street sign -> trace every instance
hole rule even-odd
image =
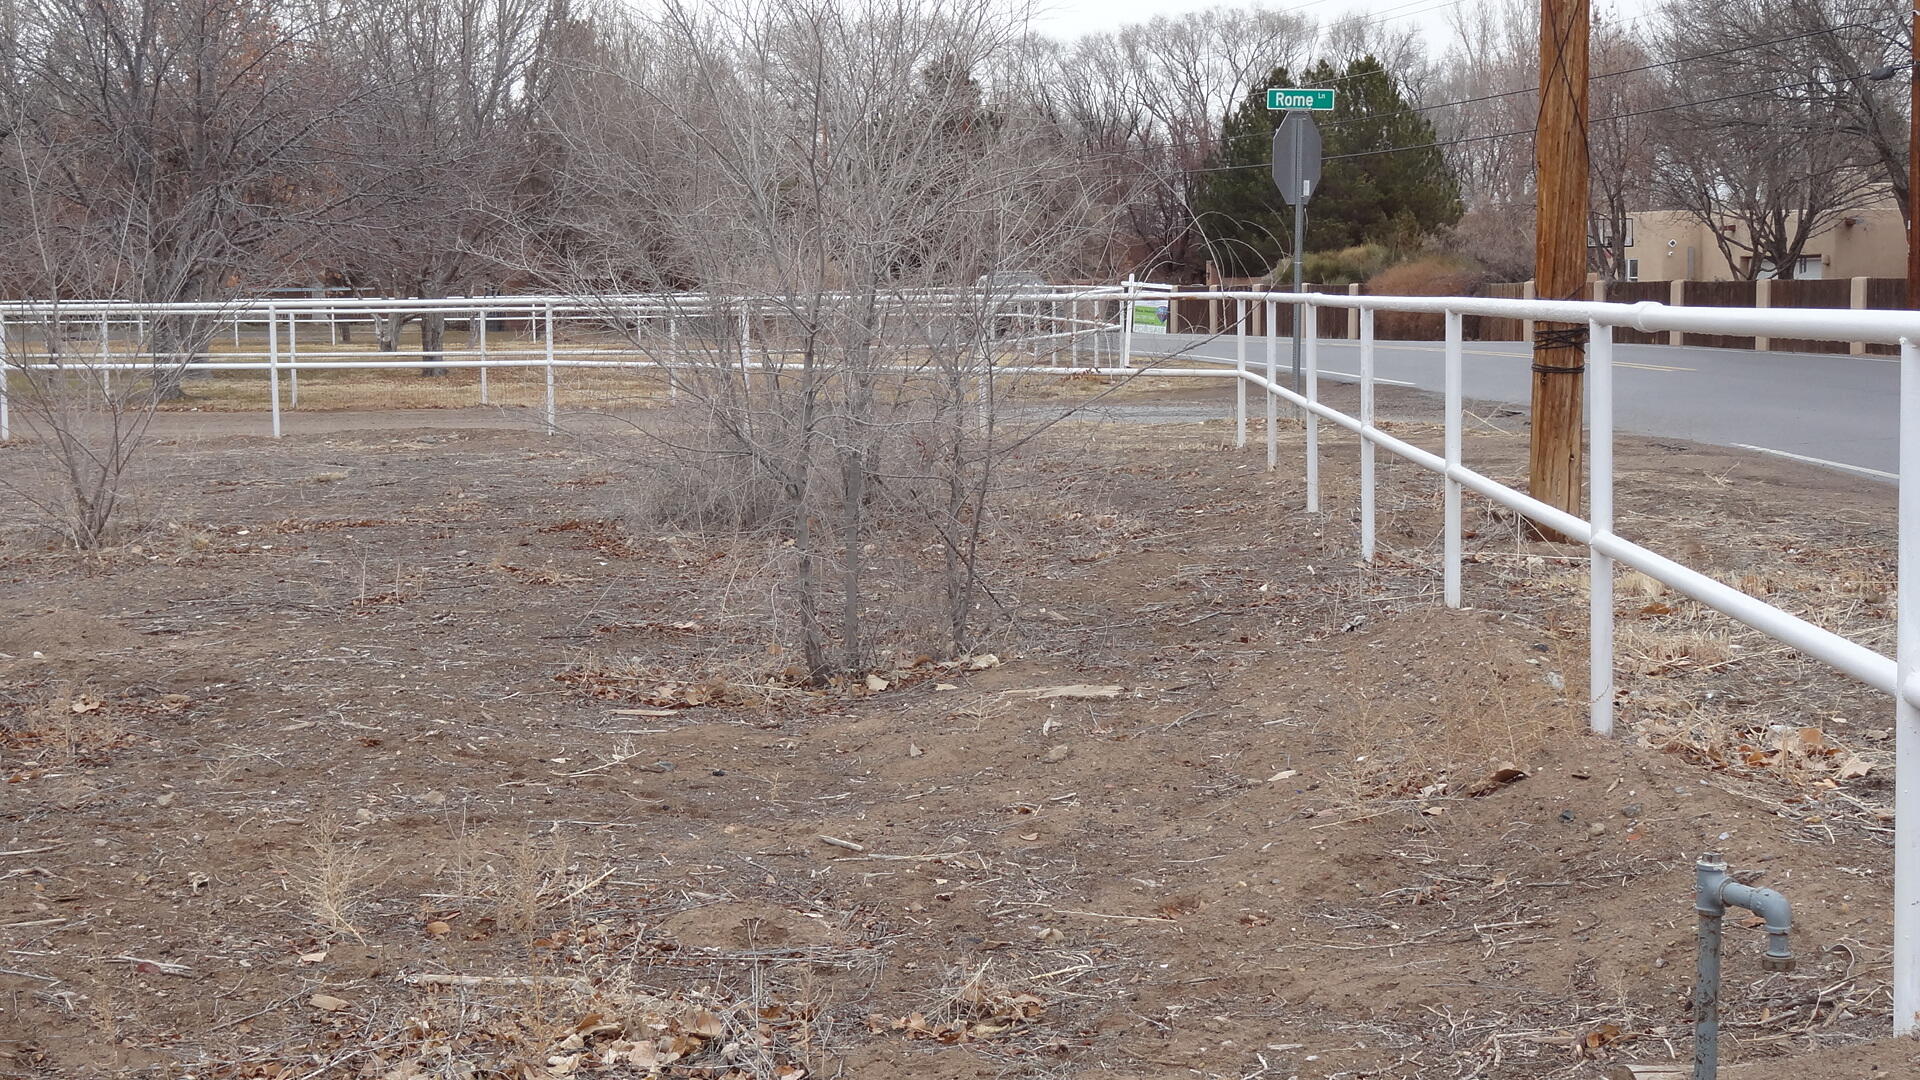
[[[1330,111],[1334,109],[1335,91],[1331,88],[1268,88],[1267,93],[1267,109],[1276,111],[1289,110]]]
[[[1272,147],[1272,172],[1274,180],[1286,202],[1291,205],[1306,201],[1320,182],[1322,170],[1322,140],[1310,111],[1289,111],[1275,131]]]

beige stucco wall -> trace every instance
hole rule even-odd
[[[1653,211],[1634,214],[1634,244],[1626,250],[1629,258],[1638,258],[1640,281],[1698,280],[1727,280],[1746,276],[1723,258],[1710,230],[1684,213],[1675,211]],[[1897,207],[1890,202],[1848,213],[1808,241],[1804,255],[1821,257],[1821,276],[1827,278],[1905,276],[1905,230]]]

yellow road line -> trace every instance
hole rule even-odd
[[[1692,367],[1615,361],[1615,366],[1662,372],[1690,372],[1698,370]],[[1498,352],[1489,350],[1463,349],[1461,354],[1516,360],[1531,361],[1530,355],[1525,353]],[[1444,353],[1444,347],[1417,345],[1393,344],[1377,342],[1377,347],[1409,351]],[[1331,343],[1346,346],[1357,346],[1357,342],[1351,340]]]

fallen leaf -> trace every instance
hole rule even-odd
[[[916,745],[910,742],[908,749],[908,756],[911,758],[916,758],[921,756],[925,753]]]
[[[1279,772],[1268,778],[1266,782],[1276,782],[1292,778],[1298,775],[1298,771],[1293,769],[1287,769]]]
[[[84,714],[99,710],[103,705],[98,699],[84,695],[72,700],[70,707],[73,714]]]
[[[336,1012],[341,1011],[349,1007],[349,1002],[343,999],[322,993],[317,993],[308,998],[308,1004],[314,1008],[328,1012]]]
[[[1857,755],[1849,755],[1839,766],[1838,774],[1841,779],[1853,779],[1867,776],[1872,768],[1872,764]]]
[[[974,671],[986,670],[1000,665],[1000,658],[994,654],[984,654],[979,656],[969,658],[966,663],[967,670]]]
[[[1583,1041],[1588,1048],[1599,1048],[1610,1044],[1619,1040],[1623,1031],[1618,1024],[1605,1023],[1586,1034]]]
[[[1022,841],[1033,842],[1039,839],[1040,834],[1036,832],[1019,834]]]
[[[722,1020],[709,1010],[698,1010],[682,1022],[682,1027],[689,1033],[715,1039],[724,1033],[725,1026]]]
[[[886,690],[890,684],[887,680],[875,674],[869,673],[864,680],[869,691],[877,693]]]
[[[444,921],[436,920],[426,924],[424,928],[425,932],[431,936],[437,937],[447,934],[451,929],[450,924]]]
[[[323,950],[300,955],[299,962],[305,964],[313,964],[325,961],[328,955],[327,951]]]
[[[952,691],[960,688],[955,684],[946,683],[936,683],[934,687],[935,691]]]
[[[1526,778],[1529,773],[1509,762],[1501,762],[1488,774],[1464,789],[1464,793],[1473,797],[1481,797],[1492,793],[1507,785]]]

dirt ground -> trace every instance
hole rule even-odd
[[[1304,515],[1297,466],[1269,474],[1223,423],[1064,425],[1015,463],[990,583],[999,606],[981,654],[942,664],[908,656],[846,687],[811,690],[781,679],[751,550],[650,524],[646,473],[613,434],[590,442],[512,427],[442,427],[436,412],[399,431],[341,425],[280,440],[164,427],[127,541],[97,556],[64,551],[15,512],[0,521],[0,1077],[606,1077],[1573,1078],[1689,1054],[1692,857],[1710,849],[1795,902],[1795,972],[1761,973],[1762,931],[1730,919],[1722,1055],[1729,1076],[1845,1080],[1916,1075],[1920,1045],[1881,1038],[1889,1027],[1891,707],[1881,698],[1630,574],[1621,581],[1622,735],[1608,742],[1584,734],[1584,552],[1523,541],[1513,520],[1471,499],[1466,612],[1439,605],[1438,484],[1409,465],[1383,466],[1380,560],[1358,562],[1353,441],[1329,438],[1323,515]],[[1891,646],[1892,492],[1883,486],[1697,446],[1625,439],[1620,451],[1621,532],[1882,649]],[[1468,460],[1503,478],[1522,468],[1524,442],[1491,423],[1468,440]],[[1438,431],[1406,420],[1402,436],[1434,446]],[[19,446],[0,447],[0,470],[25,467]],[[1298,463],[1300,434],[1287,428],[1282,462]]]

